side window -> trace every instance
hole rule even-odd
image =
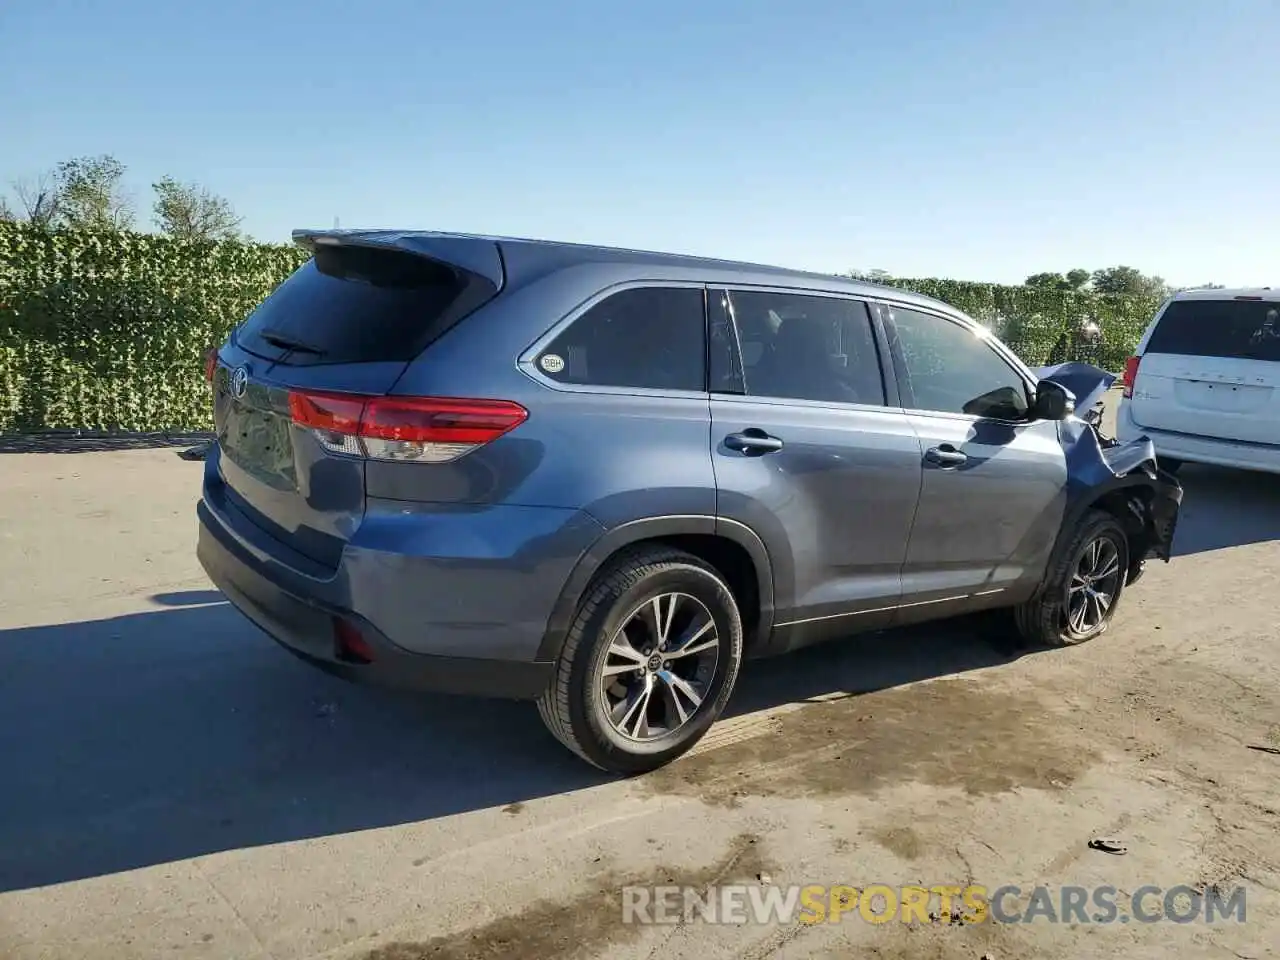
[[[705,326],[702,289],[645,287],[623,290],[602,300],[573,321],[538,357],[535,364],[547,376],[561,383],[600,386],[696,391],[705,391]]]
[[[885,395],[878,355],[866,304],[855,300],[785,293],[734,291],[730,293],[731,312],[737,329],[745,394],[753,396],[830,402],[884,405]]]
[[[890,326],[896,355],[894,359],[901,387],[904,391],[904,406],[916,409],[1012,420],[1025,419],[1029,410],[1028,388],[1021,376],[989,344],[962,325],[926,313],[894,308],[890,312]]]
[[[713,393],[742,395],[745,391],[743,384],[743,372],[737,335],[732,319],[728,290],[713,288],[707,291],[708,332],[709,342],[709,390]]]

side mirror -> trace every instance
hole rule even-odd
[[[1038,384],[1031,415],[1038,420],[1063,421],[1075,412],[1075,396],[1071,391],[1051,380],[1041,380]]]

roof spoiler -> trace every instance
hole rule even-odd
[[[292,231],[293,243],[312,252],[319,246],[352,245],[389,248],[419,255],[485,279],[500,291],[506,282],[502,257],[497,242],[488,238],[454,234],[412,231],[342,229],[322,230],[299,229]]]

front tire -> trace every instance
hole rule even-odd
[[[539,713],[550,732],[585,761],[612,773],[637,774],[661,767],[691,749],[721,714],[733,690],[742,658],[743,628],[735,598],[719,572],[702,560],[681,550],[645,546],[621,554],[596,575],[568,632],[552,683],[538,700]]]
[[[1118,607],[1129,567],[1129,545],[1124,529],[1111,514],[1095,510],[1088,513],[1054,565],[1043,589],[1037,597],[1015,609],[1015,622],[1023,640],[1032,645],[1057,647],[1079,644],[1095,638],[1107,630]]]

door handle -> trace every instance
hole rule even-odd
[[[967,455],[948,444],[943,444],[926,450],[925,461],[944,468],[951,468],[964,464],[967,460]]]
[[[729,449],[741,452],[749,456],[757,456],[781,450],[784,444],[780,438],[774,437],[757,428],[749,428],[739,433],[731,434],[725,437],[724,444]]]

